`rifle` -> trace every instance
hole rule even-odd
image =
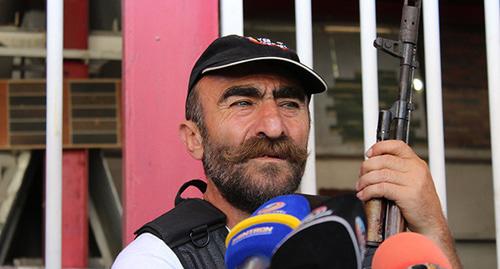
[[[401,140],[408,143],[409,134],[410,116],[411,112],[414,108],[412,102],[412,83],[414,71],[417,67],[416,53],[420,11],[421,9],[421,0],[405,0],[402,12],[402,17],[398,41],[377,37],[373,45],[378,49],[400,59],[399,96],[389,110],[380,110],[377,129],[377,141],[392,139]],[[373,199],[365,203],[365,209],[367,217],[367,247],[371,248],[375,248],[387,238],[406,229],[405,221],[399,209],[394,202],[384,199]]]

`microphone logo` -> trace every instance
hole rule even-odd
[[[323,205],[324,206],[320,206],[312,210],[310,214],[305,217],[303,221],[305,223],[312,221],[312,220],[326,216],[333,215],[333,210],[329,209],[327,206]]]
[[[280,209],[284,208],[286,205],[286,203],[281,201],[279,201],[267,205],[261,209],[255,212],[253,215],[259,215],[273,213],[283,213],[285,212],[280,212]]]
[[[237,236],[231,241],[231,244],[236,244],[240,241],[250,237],[255,236],[267,235],[272,233],[274,227],[270,226],[265,226],[263,227],[258,227],[245,231],[241,233]]]
[[[362,255],[364,256],[366,249],[366,228],[364,223],[361,217],[357,216],[355,219],[355,232]]]

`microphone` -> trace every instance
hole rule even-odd
[[[276,269],[288,269],[292,268],[311,269],[342,269],[361,268],[365,250],[365,236],[366,238],[365,219],[363,204],[355,195],[349,194],[332,198],[328,200],[322,205],[313,210],[304,220],[302,224],[285,238],[282,242],[274,251],[271,262],[271,268]]]
[[[253,268],[258,269],[269,268],[269,264],[273,251],[282,239],[300,225],[301,220],[310,212],[310,205],[306,198],[300,195],[292,194],[276,197],[263,204],[248,218],[242,221],[233,227],[226,238],[226,247],[225,262],[228,269],[242,268],[247,269]]]
[[[431,240],[421,234],[410,232],[404,232],[390,237],[383,242],[375,252],[372,263],[372,269],[407,269],[412,268],[419,269],[431,268],[452,269],[451,265],[447,258],[438,246],[434,244]]]

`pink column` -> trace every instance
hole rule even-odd
[[[184,107],[190,70],[196,59],[210,42],[218,36],[218,0],[145,0],[141,1],[131,0],[123,0],[123,29],[124,45],[123,68],[123,117],[124,121],[123,134],[123,165],[124,183],[123,198],[124,210],[123,222],[124,244],[133,240],[133,232],[143,224],[173,207],[173,201],[177,190],[183,182],[193,178],[203,177],[202,164],[190,158],[179,138],[178,125],[184,118]]]

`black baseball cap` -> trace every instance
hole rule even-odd
[[[199,58],[195,64],[192,70],[189,81],[188,92],[190,92],[196,83],[206,74],[212,71],[220,70],[239,65],[255,62],[272,62],[282,66],[297,76],[296,79],[303,83],[305,91],[309,95],[326,91],[328,87],[325,81],[315,72],[310,68],[300,62],[299,58],[295,51],[289,49],[283,42],[274,42],[267,38],[258,38],[231,35],[218,38],[212,42]]]

